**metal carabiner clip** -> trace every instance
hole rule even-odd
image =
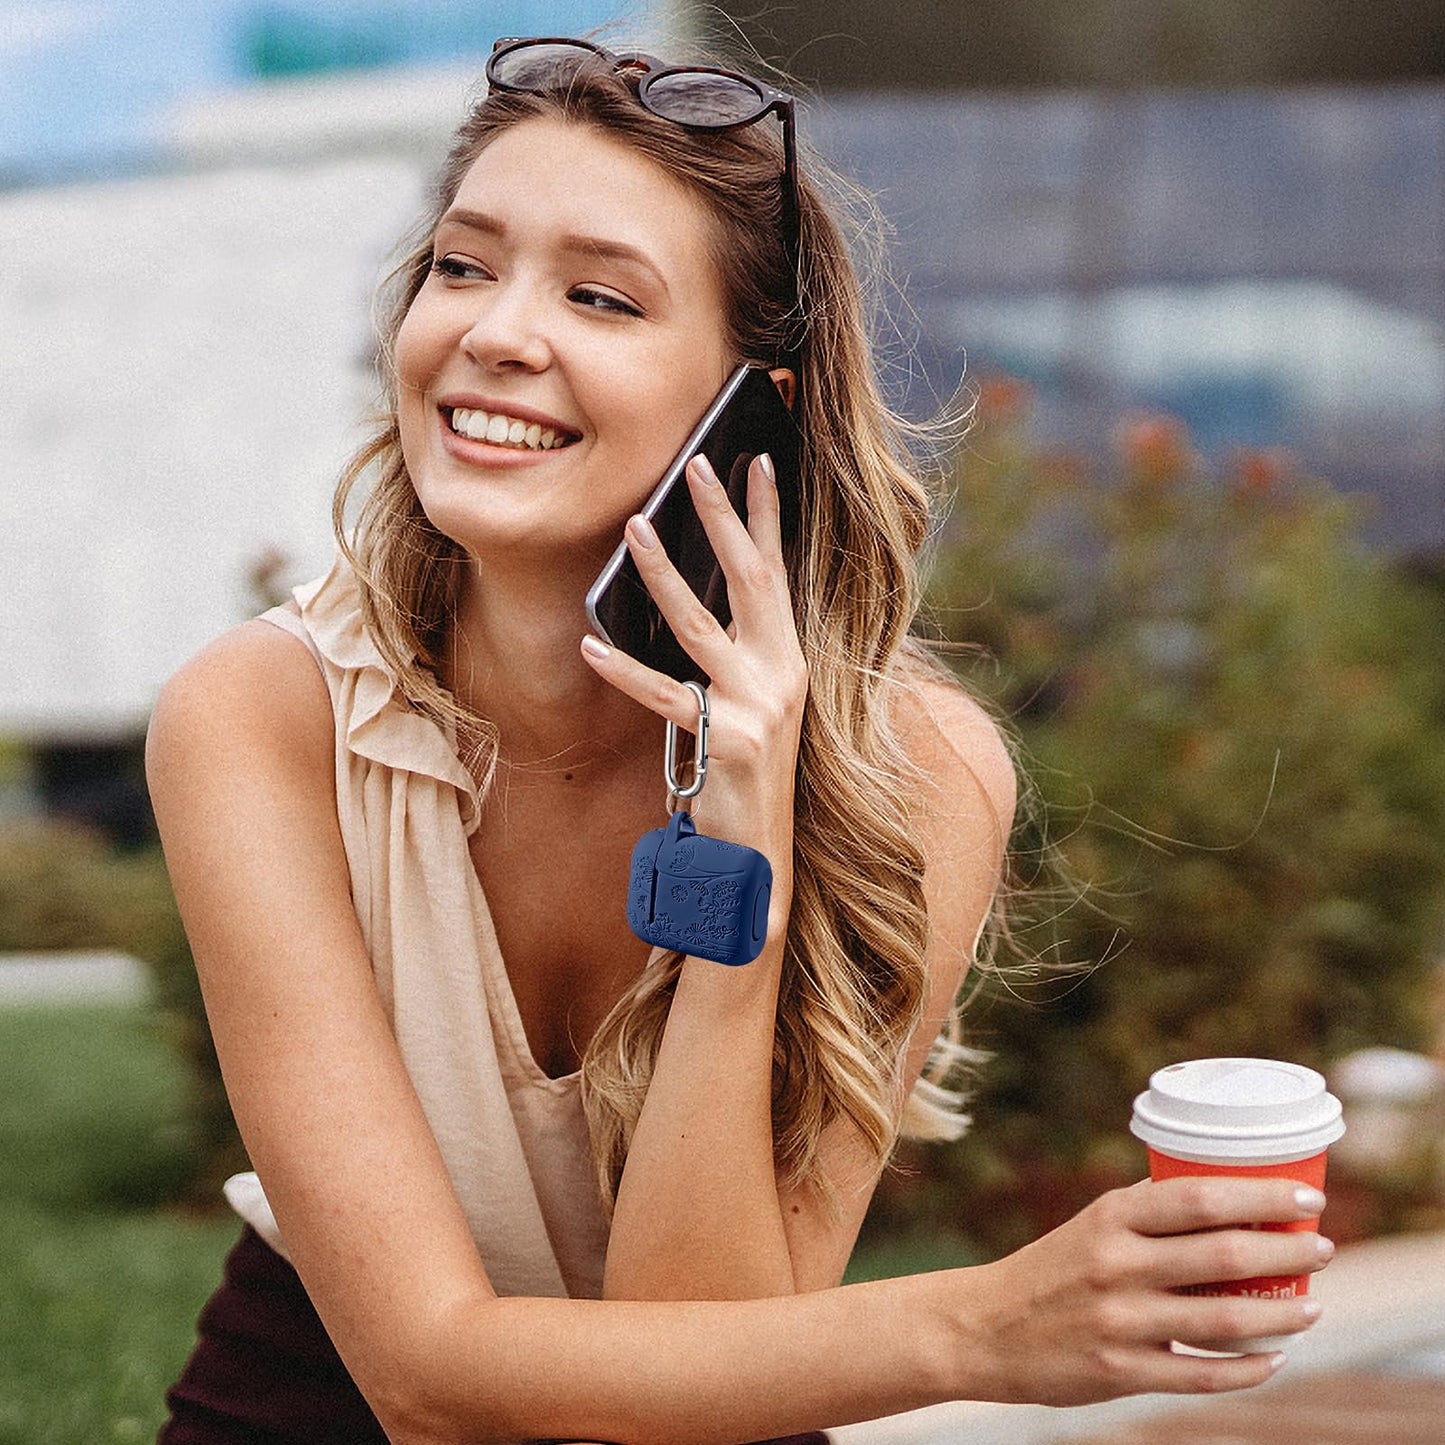
[[[676,750],[678,726],[670,718],[666,725],[665,760],[665,777],[671,796],[679,800],[693,798],[700,793],[706,780],[708,752],[709,707],[705,688],[693,680],[681,684],[695,695],[700,706],[692,782],[685,788],[678,783]]]

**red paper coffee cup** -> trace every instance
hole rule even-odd
[[[1318,1072],[1296,1064],[1264,1059],[1220,1058],[1185,1062],[1160,1069],[1151,1076],[1148,1090],[1136,1097],[1130,1130],[1148,1146],[1151,1178],[1158,1180],[1187,1175],[1238,1175],[1285,1178],[1323,1189],[1328,1146],[1344,1133],[1341,1107]],[[1195,1285],[1182,1292],[1201,1295],[1246,1295],[1268,1299],[1307,1294],[1309,1275],[1255,1278]],[[1285,1223],[1260,1223],[1256,1229],[1309,1232],[1318,1226],[1318,1218]]]
[[[1286,1178],[1308,1184],[1322,1190],[1325,1182],[1327,1153],[1321,1152],[1307,1159],[1266,1165],[1214,1164],[1171,1157],[1152,1148],[1148,1149],[1150,1178],[1158,1180],[1188,1175],[1220,1175]],[[1308,1294],[1310,1275],[1295,1276],[1264,1276],[1235,1281],[1214,1282],[1182,1288],[1181,1293],[1210,1296],[1241,1295],[1263,1298],[1283,1298]],[[1314,1231],[1320,1222],[1317,1217],[1286,1223],[1260,1223],[1254,1228],[1284,1232]]]

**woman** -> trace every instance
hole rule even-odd
[[[791,101],[740,77],[683,73],[574,42],[498,43],[488,93],[459,132],[422,242],[404,264],[386,351],[392,415],[343,484],[376,473],[353,536],[330,576],[209,648],[166,687],[151,725],[151,790],[235,1113],[264,1187],[173,1401],[164,1441],[734,1441],[810,1430],[960,1397],[1076,1403],[1139,1390],[1212,1391],[1261,1383],[1280,1358],[1188,1359],[1167,1343],[1286,1333],[1311,1323],[1310,1302],[1188,1298],[1179,1285],[1319,1268],[1329,1250],[1316,1236],[1249,1230],[1318,1213],[1319,1200],[1285,1182],[1179,1181],[1118,1191],[1020,1254],[981,1268],[837,1288],[873,1186],[902,1125],[957,1133],[956,1100],[923,1075],[994,903],[1015,796],[1009,757],[985,715],[908,643],[929,495],[901,462],[900,432],[875,392],[856,285],[839,231],[793,154]],[[693,729],[699,706],[688,689],[583,633],[581,597],[623,530],[641,576],[709,682],[711,769],[694,812],[700,830],[765,853],[775,876],[764,952],[742,969],[646,949],[625,927],[622,899],[633,842],[663,820],[658,764],[666,722]],[[784,557],[770,466],[753,465],[745,526],[704,466],[689,469],[688,488],[726,573],[733,623],[722,630],[679,579],[636,508],[724,379],[740,360],[769,367],[804,436],[800,542]]]

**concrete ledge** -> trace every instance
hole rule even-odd
[[[146,1002],[151,995],[151,981],[145,966],[131,956],[116,950],[66,951],[0,955],[0,1006],[22,1004],[126,1004]]]
[[[1410,1355],[1422,1370],[1445,1355],[1445,1234],[1400,1236],[1346,1247],[1311,1286],[1326,1308],[1319,1323],[1289,1347],[1289,1363],[1263,1391],[1277,1388],[1305,1373],[1365,1369]],[[829,1438],[838,1445],[1036,1445],[1107,1433],[1124,1423],[1198,1405],[1207,1397],[1147,1395],[1073,1409],[964,1402],[829,1430]]]

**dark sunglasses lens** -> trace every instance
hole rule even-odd
[[[757,118],[766,107],[761,94],[740,77],[691,71],[677,71],[657,74],[649,78],[644,87],[647,106],[657,115],[684,126],[720,128],[742,124]]]
[[[597,52],[581,44],[550,43],[522,45],[494,56],[488,65],[487,73],[490,80],[501,87],[523,91],[545,91],[564,86],[585,67],[606,65]]]

